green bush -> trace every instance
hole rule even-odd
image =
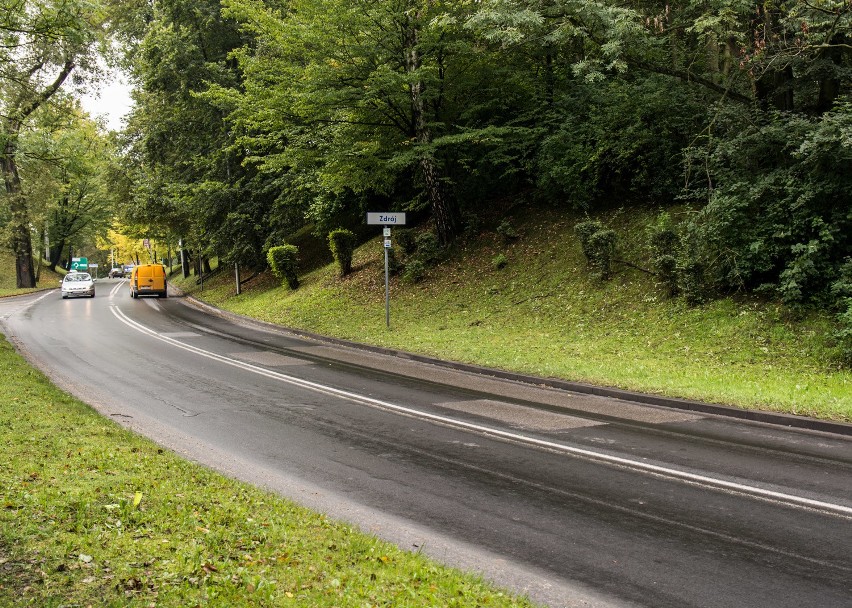
[[[675,297],[681,292],[678,261],[681,254],[681,240],[673,226],[669,213],[662,213],[654,224],[649,227],[648,234],[653,267],[668,292],[669,297]]]
[[[341,276],[346,276],[352,272],[352,260],[356,242],[356,238],[353,232],[346,229],[341,228],[331,231],[328,235],[328,239],[329,247],[336,262],[340,268]]]
[[[681,292],[679,277],[678,261],[674,255],[668,254],[661,254],[653,258],[652,263],[654,268],[667,291],[668,296],[672,298],[676,297]]]
[[[425,278],[426,272],[426,265],[421,259],[414,259],[406,263],[402,276],[403,280],[410,283],[419,283]]]
[[[601,222],[590,220],[576,224],[575,230],[580,240],[582,250],[590,266],[601,280],[610,279],[612,272],[612,265],[615,253],[616,234],[613,230],[604,228]]]
[[[497,233],[500,234],[505,244],[507,244],[517,239],[519,235],[516,229],[508,219],[504,219],[496,228]]]
[[[840,311],[837,317],[838,328],[834,335],[838,345],[841,363],[848,367],[852,367],[852,259],[847,258],[840,270],[840,277],[831,285],[831,294],[835,300],[835,305]]]
[[[592,253],[590,247],[590,239],[592,235],[601,230],[603,230],[603,226],[599,221],[591,220],[587,220],[577,224],[574,229],[580,241],[581,249],[588,262],[591,263],[592,257]]]
[[[688,304],[695,305],[703,303],[706,298],[706,288],[705,267],[700,261],[694,260],[688,260],[680,270],[680,286],[682,295]]]
[[[831,112],[816,116],[777,113],[768,115],[743,107],[728,107],[718,117],[710,144],[687,151],[689,162],[702,164],[701,177],[688,186],[701,208],[689,221],[696,253],[704,264],[708,285],[724,292],[757,290],[779,296],[787,305],[822,304],[852,247],[852,216],[849,212],[849,194],[852,190],[852,148],[849,144],[849,134],[852,127],[852,102],[838,103]]]
[[[431,232],[421,232],[415,239],[416,246],[415,250],[417,258],[422,261],[425,265],[433,264],[439,260],[441,256],[441,247],[437,235]]]
[[[405,255],[410,255],[414,253],[417,247],[415,230],[410,229],[393,230],[392,237],[395,243]]]
[[[297,270],[297,265],[298,247],[287,244],[285,245],[271,247],[267,253],[267,259],[274,275],[280,280],[288,285],[292,289],[296,289],[299,285]]]
[[[614,230],[608,229],[597,231],[589,238],[589,245],[592,256],[591,262],[600,279],[607,280],[612,276],[612,264],[615,252],[616,234]]]

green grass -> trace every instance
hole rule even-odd
[[[45,289],[57,288],[65,271],[57,272],[51,272],[46,267],[46,262],[42,262],[42,266],[39,278],[36,288],[20,289],[16,288],[15,260],[14,256],[9,251],[2,251],[0,254],[0,265],[8,271],[0,273],[0,297],[24,294]]]
[[[479,579],[433,563],[423,555],[409,553],[254,487],[224,477],[177,456],[103,418],[87,406],[59,391],[27,365],[5,340],[0,341],[0,363],[5,381],[0,385],[0,440],[3,446],[0,475],[0,606],[184,607],[189,606],[253,607],[268,606],[330,607],[405,606],[509,607],[531,605],[485,584]]]
[[[777,303],[745,298],[716,300],[694,308],[666,297],[651,275],[626,265],[618,265],[614,279],[603,283],[590,275],[572,229],[578,219],[550,213],[527,222],[515,221],[521,238],[507,245],[493,232],[455,250],[448,261],[432,269],[424,282],[410,285],[394,277],[391,288],[391,329],[385,327],[382,246],[378,238],[356,250],[353,275],[341,279],[331,264],[302,276],[300,289],[291,291],[267,275],[249,283],[240,296],[234,296],[233,276],[226,272],[205,283],[202,294],[192,280],[183,283],[186,290],[219,307],[274,323],[356,341],[519,372],[737,406],[852,422],[852,372],[837,368],[831,315],[817,312],[797,316]],[[603,218],[618,231],[622,244],[621,257],[647,267],[640,238],[653,213],[624,215],[616,212]],[[509,264],[498,271],[491,260],[502,252]]]
[[[123,429],[53,387],[1,341],[0,360],[5,379],[0,388],[0,439],[4,448],[0,470],[0,606],[525,606],[529,603],[500,592],[476,579],[406,552],[263,491],[192,464]],[[493,233],[458,248],[445,263],[430,270],[426,281],[412,285],[393,279],[391,329],[385,327],[381,243],[376,238],[356,251],[354,275],[340,279],[333,264],[306,273],[298,290],[290,291],[266,273],[254,278],[239,297],[234,296],[233,277],[227,271],[205,282],[203,294],[193,278],[174,281],[188,291],[226,309],[276,323],[363,342],[504,369],[748,407],[852,422],[852,373],[835,367],[830,316],[816,312],[801,318],[773,302],[728,298],[694,308],[665,298],[648,274],[622,265],[613,280],[603,283],[590,276],[573,237],[574,218],[552,215],[516,224],[521,237],[507,246]],[[641,234],[648,217],[615,215],[604,218],[623,235]],[[641,264],[643,252],[638,242],[625,240],[620,256]],[[0,280],[0,295],[21,293],[8,276]],[[42,274],[42,286],[54,287],[59,277]],[[497,270],[491,262],[502,253],[507,267]]]

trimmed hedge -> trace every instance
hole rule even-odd
[[[292,289],[298,288],[299,284],[297,269],[297,265],[298,247],[287,244],[285,245],[271,247],[267,253],[267,259],[274,275],[288,285]]]
[[[328,235],[328,244],[334,258],[340,269],[341,276],[346,276],[352,272],[352,261],[356,243],[356,238],[353,232],[346,229],[341,228],[331,231]]]

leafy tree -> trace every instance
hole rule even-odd
[[[201,94],[212,85],[231,86],[239,81],[229,53],[243,41],[234,23],[222,18],[218,1],[167,0],[150,6],[138,6],[140,18],[127,20],[125,35],[132,39],[142,33],[143,38],[128,46],[134,54],[130,62],[138,83],[135,108],[129,120],[129,139],[122,166],[117,168],[116,179],[126,182],[128,195],[120,212],[126,224],[159,232],[169,243],[182,239],[201,255],[204,250],[216,250],[226,259],[254,266],[265,266],[262,247],[267,237],[266,211],[271,201],[243,167],[241,151],[233,146],[233,136],[224,121],[223,110]],[[141,20],[148,22],[142,31],[136,27]]]
[[[31,222],[29,202],[19,173],[18,156],[21,133],[27,130],[35,113],[53,100],[75,68],[90,69],[94,66],[93,54],[98,37],[101,19],[98,3],[73,0],[4,1],[0,7],[0,33],[4,37],[0,49],[0,154],[0,169],[4,178],[11,233],[10,244],[16,258],[16,279],[18,287],[34,287],[35,281],[30,230]]]
[[[391,2],[328,0],[296,0],[285,7],[247,0],[227,0],[225,13],[241,22],[255,42],[236,54],[245,77],[241,88],[216,92],[235,107],[229,118],[263,173],[288,173],[288,190],[298,195],[292,201],[320,226],[331,227],[339,215],[358,216],[372,204],[393,204],[416,212],[425,205],[443,244],[453,239],[459,228],[460,204],[453,191],[454,181],[465,179],[471,167],[484,166],[482,152],[497,150],[511,129],[498,127],[489,121],[501,86],[499,63],[490,52],[476,47],[473,36],[461,26],[472,8],[467,2],[438,3],[424,0],[395,0]]]
[[[31,218],[36,226],[44,226],[46,241],[50,243],[49,251],[44,252],[52,271],[71,245],[76,250],[85,243],[94,243],[96,238],[105,234],[112,221],[114,211],[108,188],[103,179],[105,165],[113,152],[112,142],[100,132],[98,125],[76,111],[62,112],[60,119],[47,115],[35,125],[38,129],[21,137],[21,174],[28,177]]]
[[[776,116],[747,123],[738,114],[720,122],[721,137],[716,139],[703,167],[712,187],[704,192],[708,201],[692,223],[693,241],[698,244],[713,283],[722,290],[763,288],[775,291],[789,304],[825,299],[830,285],[837,278],[842,261],[852,254],[852,219],[849,202],[852,191],[852,147],[852,105],[845,103],[819,117],[798,116],[794,117]]]

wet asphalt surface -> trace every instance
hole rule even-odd
[[[101,280],[94,300],[61,300],[57,291],[0,301],[0,316],[7,336],[60,386],[91,404],[104,415],[200,463],[267,488],[410,549],[422,551],[446,563],[474,571],[548,606],[821,606],[852,606],[852,442],[843,427],[806,430],[739,420],[692,408],[664,407],[471,372],[468,368],[324,341],[217,314],[179,298],[131,300],[123,280]]]

